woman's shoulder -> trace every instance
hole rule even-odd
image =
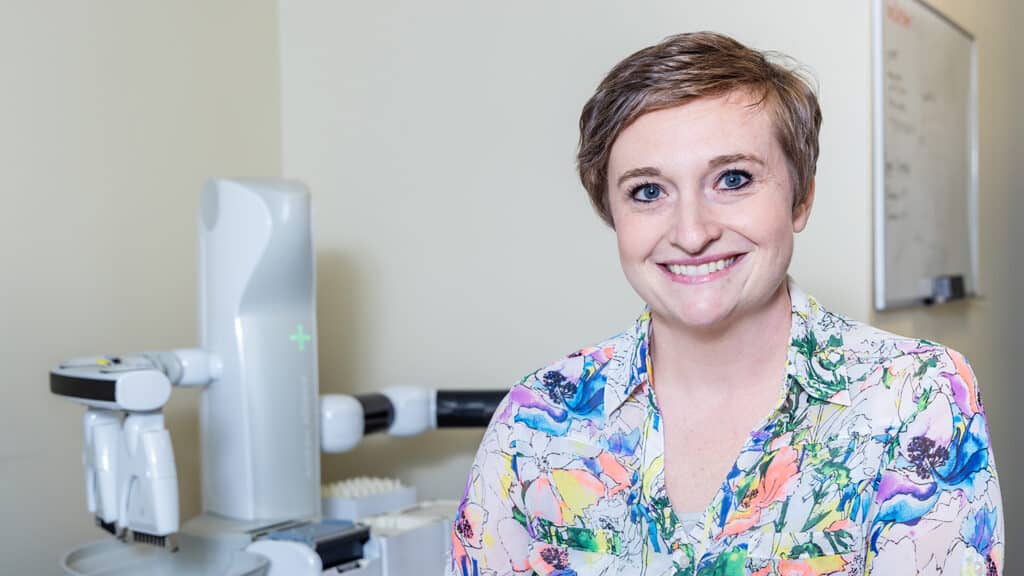
[[[895,398],[912,399],[914,403],[923,405],[947,400],[963,413],[974,413],[980,411],[980,395],[972,368],[966,357],[954,348],[924,338],[904,336],[861,322],[844,319],[846,328],[843,333],[843,351],[852,395],[871,390],[886,392]]]
[[[527,374],[509,392],[504,413],[504,420],[524,423],[528,428],[563,436],[575,422],[586,420],[599,420],[603,416],[605,388],[612,372],[628,377],[628,364],[633,352],[633,343],[629,332],[622,332],[599,343],[580,348]]]
[[[813,297],[805,294],[792,284],[794,323],[793,343],[796,359],[803,362],[805,371],[815,374],[823,371],[832,373],[835,386],[847,384],[852,395],[863,389],[879,385],[888,390],[895,384],[923,385],[944,387],[953,375],[973,378],[969,364],[962,354],[950,347],[924,338],[900,335],[829,310]]]
[[[843,343],[848,362],[870,363],[888,366],[910,364],[918,365],[922,375],[932,370],[949,371],[962,371],[970,368],[963,354],[951,347],[925,338],[900,335],[878,327],[854,320],[844,318]]]

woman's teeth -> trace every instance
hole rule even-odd
[[[671,264],[666,266],[672,274],[687,276],[703,276],[726,268],[732,265],[737,257],[732,257],[697,265],[677,265]]]

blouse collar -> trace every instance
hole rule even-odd
[[[843,318],[827,311],[813,297],[806,295],[790,277],[788,286],[792,304],[791,334],[786,369],[789,380],[798,383],[809,396],[818,400],[845,406],[851,406],[850,385],[846,369],[843,337],[847,324]],[[615,347],[612,357],[605,369],[604,413],[607,417],[617,410],[641,384],[647,382],[651,316],[649,309],[645,309],[631,329],[622,334]]]

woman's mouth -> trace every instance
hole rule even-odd
[[[723,275],[740,260],[744,257],[740,254],[694,265],[686,264],[662,264],[661,267],[667,272],[674,281],[686,283],[700,283],[712,280]]]

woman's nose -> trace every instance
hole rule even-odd
[[[704,251],[710,243],[721,237],[722,227],[717,218],[714,209],[699,199],[690,200],[678,203],[674,229],[671,239],[678,247],[690,254],[698,254]]]

